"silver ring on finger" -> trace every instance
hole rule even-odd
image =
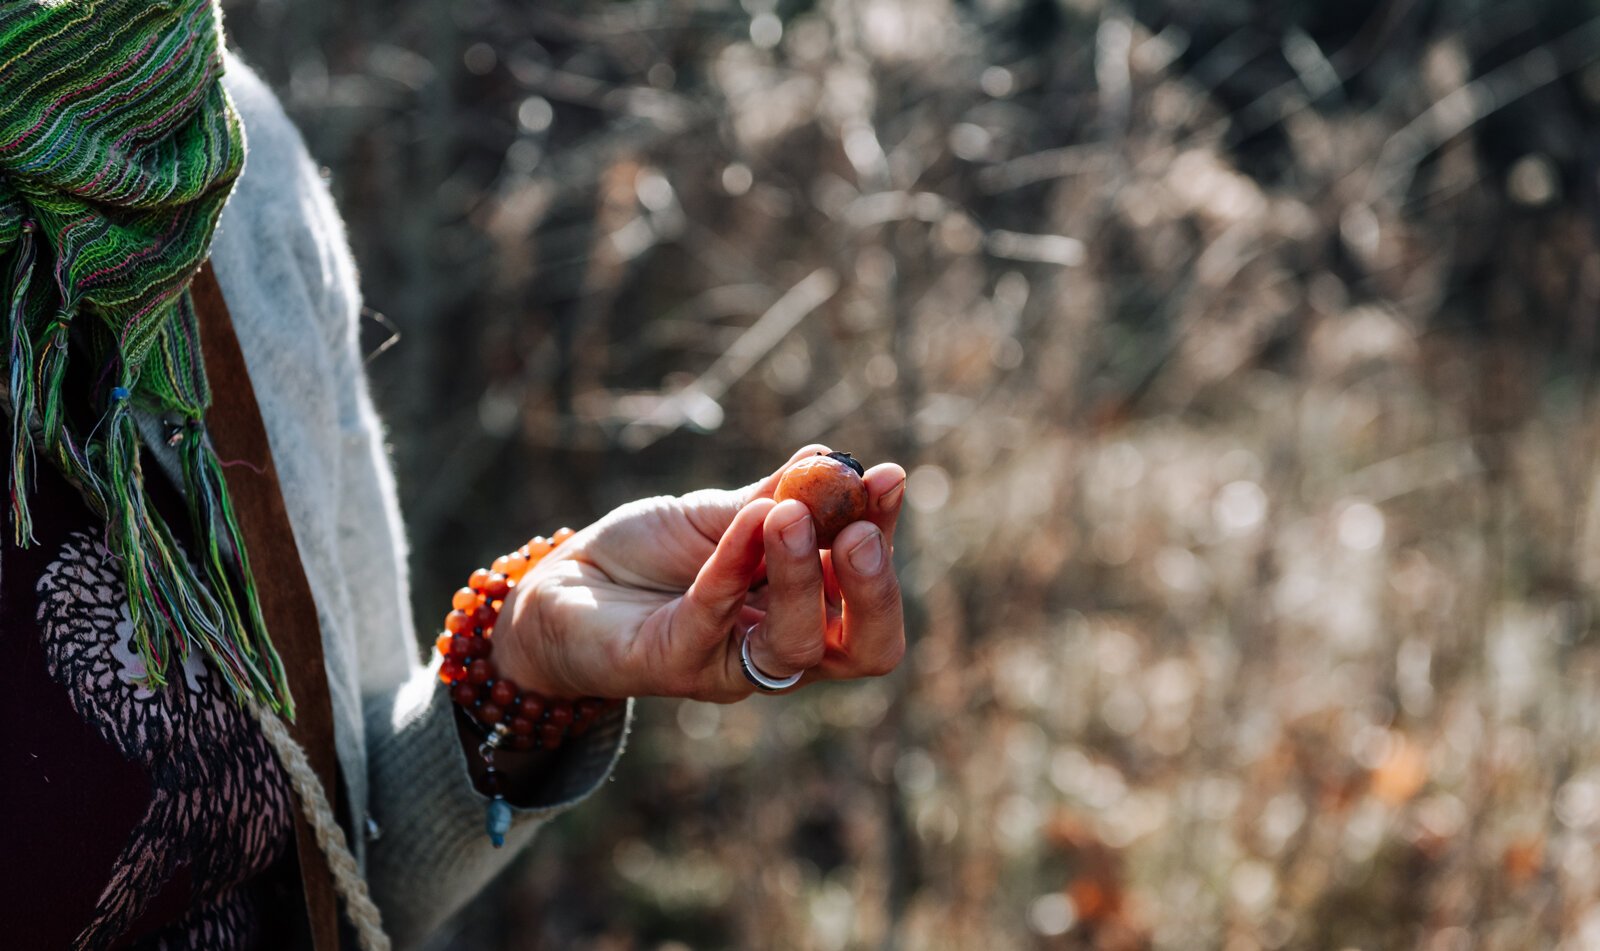
[[[741,637],[740,654],[742,671],[746,679],[760,691],[769,693],[784,690],[797,684],[802,678],[804,671],[797,672],[783,679],[774,678],[760,671],[755,664],[750,654],[750,636],[759,624],[753,624],[745,629]]]

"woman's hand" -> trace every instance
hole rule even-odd
[[[892,562],[892,538],[903,495],[905,471],[891,463],[867,470],[868,515],[840,532],[831,551],[818,553],[811,516],[799,501],[772,502],[781,470],[743,490],[704,490],[680,497],[652,498],[625,505],[569,539],[524,576],[496,628],[496,661],[504,674],[529,689],[554,697],[662,695],[731,703],[754,692],[741,670],[740,639],[751,628],[751,656],[760,672],[777,680],[804,670],[804,682],[883,675],[898,665],[905,643],[899,585]],[[809,445],[789,461],[793,462],[827,448]]]

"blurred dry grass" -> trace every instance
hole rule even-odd
[[[450,948],[1427,948],[1600,948],[1600,657],[1593,610],[1600,573],[1593,382],[1600,261],[1596,237],[1600,30],[1591,2],[1230,2],[1068,0],[544,3],[235,0],[227,5],[234,39],[281,90],[342,198],[372,303],[405,337],[371,365],[393,435],[414,543],[419,616],[430,617],[464,566],[523,534],[590,518],[628,497],[752,479],[810,438],[908,465],[910,513],[899,546],[915,647],[895,678],[727,708],[648,701],[616,783],[552,832],[441,941]]]

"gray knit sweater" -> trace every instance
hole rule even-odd
[[[211,254],[257,394],[301,557],[317,603],[349,815],[357,818],[351,838],[389,931],[400,948],[418,945],[529,842],[540,824],[586,797],[608,774],[622,749],[628,714],[614,713],[565,755],[559,772],[540,784],[542,792],[524,795],[505,849],[494,850],[483,833],[484,799],[471,787],[448,699],[421,657],[408,603],[405,540],[379,421],[370,400],[357,341],[359,285],[342,224],[300,137],[269,88],[235,57],[228,62],[226,84],[243,118],[249,149],[244,173],[221,219]]]

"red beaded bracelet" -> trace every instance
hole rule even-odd
[[[478,750],[486,765],[484,784],[491,797],[486,825],[492,842],[500,847],[510,823],[510,807],[504,800],[501,779],[494,763],[495,752],[502,748],[521,751],[557,749],[568,736],[583,736],[603,712],[624,702],[594,697],[563,701],[524,690],[508,678],[500,676],[492,661],[494,628],[502,607],[528,569],[575,533],[564,527],[550,538],[536,537],[516,551],[496,559],[489,568],[473,571],[466,586],[457,591],[435,646],[444,659],[439,672],[440,681],[450,686],[450,695],[485,738]]]

